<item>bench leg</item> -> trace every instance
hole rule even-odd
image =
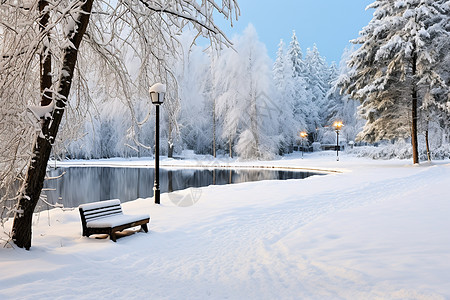
[[[114,242],[116,242],[116,237],[115,232],[111,232],[110,235],[110,239]]]
[[[142,230],[143,228],[144,232],[146,232],[147,234],[148,230],[147,224],[142,224],[141,227]]]

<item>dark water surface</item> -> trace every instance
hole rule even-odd
[[[61,177],[46,181],[44,188],[51,189],[44,192],[47,196],[47,201],[52,204],[59,203],[67,207],[76,207],[81,204],[110,199],[119,199],[124,202],[140,198],[153,197],[154,173],[154,168],[128,168],[106,167],[71,167],[53,169],[48,172],[49,177]],[[160,187],[161,193],[171,192],[192,187],[200,187],[212,185],[221,185],[255,181],[270,180],[303,179],[310,176],[321,174],[309,172],[285,171],[259,169],[160,169]]]

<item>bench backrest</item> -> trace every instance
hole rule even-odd
[[[84,224],[90,221],[98,219],[115,215],[122,215],[122,210],[119,198],[118,199],[110,200],[91,203],[87,204],[83,204],[79,206],[80,215],[82,220]]]

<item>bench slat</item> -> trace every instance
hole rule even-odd
[[[104,216],[117,214],[121,214],[122,212],[122,210],[118,209],[114,209],[116,210],[111,210],[95,212],[90,214],[85,214],[85,215],[87,218],[99,216]]]
[[[112,214],[98,215],[90,217],[86,217],[86,222],[94,221],[95,220],[102,219],[108,217],[117,216],[124,215],[121,213],[115,213],[117,214]]]
[[[84,214],[86,218],[94,217],[103,215],[105,216],[109,215],[120,214],[122,213],[122,209],[119,207],[114,208],[106,209],[102,210],[98,210],[87,213],[85,212]]]
[[[85,213],[95,212],[96,211],[108,209],[117,208],[121,208],[121,205],[119,204],[113,204],[115,205],[110,205],[106,206],[93,208],[89,209],[86,209],[82,208]]]

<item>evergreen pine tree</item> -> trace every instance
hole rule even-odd
[[[372,142],[385,139],[390,139],[411,136],[413,163],[419,163],[417,137],[418,108],[424,100],[424,92],[444,87],[443,80],[436,71],[436,66],[441,59],[433,46],[432,37],[446,35],[445,31],[439,30],[442,19],[449,19],[442,9],[445,1],[423,0],[413,0],[397,1],[377,0],[368,7],[375,9],[373,18],[368,25],[361,31],[361,36],[354,42],[362,45],[352,56],[349,62],[352,71],[345,85],[345,90],[351,97],[361,101],[360,113],[367,121],[359,138]]]
[[[321,57],[316,45],[314,44],[313,48],[307,50],[306,61],[306,72],[309,94],[308,92],[311,109],[311,112],[308,116],[307,122],[311,131],[315,129],[313,136],[314,140],[318,142],[320,129],[325,124],[326,114],[326,109],[325,96],[330,87],[329,84],[329,70],[325,58]]]
[[[287,53],[286,64],[287,71],[286,90],[288,98],[292,99],[292,103],[294,118],[296,122],[296,126],[295,130],[297,133],[308,129],[307,119],[312,113],[312,109],[308,100],[308,94],[305,70],[305,64],[302,58],[303,56],[302,51],[295,32],[294,30],[292,37]]]
[[[286,153],[290,152],[290,146],[294,144],[297,136],[297,131],[300,126],[294,116],[294,94],[293,89],[295,85],[293,84],[294,79],[291,73],[290,64],[284,51],[284,43],[281,39],[279,46],[276,59],[273,68],[273,78],[274,84],[277,89],[277,95],[276,97],[278,105],[277,109],[278,111],[278,134],[280,137],[280,153]]]

